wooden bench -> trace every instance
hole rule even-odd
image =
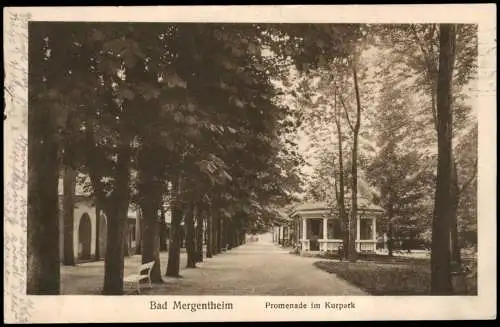
[[[138,267],[137,274],[132,274],[125,277],[124,280],[125,283],[135,283],[137,288],[137,291],[140,295],[140,282],[143,280],[147,280],[149,284],[149,287],[152,288],[151,279],[150,275],[153,267],[156,261],[152,261],[144,264],[142,264]]]
[[[229,244],[225,244],[227,245],[225,247],[221,249],[221,252],[227,252],[229,248]]]

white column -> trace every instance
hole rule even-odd
[[[307,245],[306,238],[307,240],[307,220],[304,216],[304,218],[302,218],[302,250],[307,250],[309,249]]]
[[[328,236],[327,232],[328,220],[327,218],[323,218],[323,239],[326,240],[327,240]],[[323,244],[322,242],[322,247],[324,251],[327,251],[328,247],[328,242],[324,242]]]
[[[357,231],[356,242],[356,247],[358,251],[361,251],[361,245],[360,225],[360,220],[361,222],[359,215],[357,218],[357,228],[356,233]]]
[[[373,217],[372,224],[372,229],[373,239],[376,243],[377,239],[376,222],[376,217]]]
[[[306,218],[302,218],[302,240],[305,241],[307,237],[306,238],[307,232],[307,222]]]
[[[325,239],[326,240],[328,236],[327,231],[327,226],[328,220],[327,218],[323,218],[323,239]]]

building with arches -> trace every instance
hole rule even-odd
[[[86,192],[82,186],[77,183],[75,191],[75,201],[73,227],[73,252],[75,256],[75,262],[84,262],[104,259],[106,253],[107,231],[107,220],[106,215],[102,212],[99,213],[99,219],[97,219],[97,211],[89,192]],[[126,241],[128,252],[133,254],[138,236],[136,226],[140,225],[139,218],[139,212],[133,208],[129,208],[126,227]],[[62,200],[63,198],[63,182],[61,178],[59,181],[59,230],[60,258],[64,257],[64,224]]]

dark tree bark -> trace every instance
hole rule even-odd
[[[197,256],[195,246],[195,236],[194,221],[195,207],[191,200],[188,206],[185,218],[186,232],[186,241],[187,263],[186,268],[196,268],[196,260]]]
[[[451,183],[450,194],[451,200],[450,207],[450,232],[451,262],[460,265],[461,263],[461,253],[460,246],[458,238],[458,224],[457,217],[459,197],[458,178],[457,174],[456,163],[452,157],[451,178]]]
[[[142,252],[142,244],[143,222],[142,211],[139,205],[136,210],[137,210],[136,222],[135,231],[135,246],[134,253],[139,256]]]
[[[225,235],[225,231],[226,227],[225,228],[226,222],[226,221],[224,217],[222,217],[220,218],[219,235],[219,248],[222,252],[223,247],[224,249],[226,245]]]
[[[451,295],[453,291],[451,279],[450,226],[451,200],[450,191],[452,167],[452,112],[451,108],[452,90],[452,80],[454,60],[455,37],[455,29],[454,25],[446,24],[440,24],[440,33],[439,73],[437,91],[438,155],[437,180],[434,213],[432,231],[431,274],[431,293],[435,295]]]
[[[456,161],[453,153],[451,153],[452,171],[451,175],[452,181],[450,185],[450,195],[452,208],[450,210],[450,237],[451,257],[451,261],[459,265],[461,264],[461,260],[460,247],[458,239],[458,227],[457,218],[458,205],[460,197],[460,193],[458,185],[458,178],[456,168]],[[431,108],[434,125],[437,134],[439,130],[437,116],[437,97],[439,78],[438,66],[434,64],[431,57],[424,50],[424,54],[426,57],[426,64],[428,82],[431,99]],[[414,33],[415,38],[418,40],[418,35]],[[451,109],[453,114],[453,106]]]
[[[339,108],[337,105],[337,88],[335,84],[334,91],[335,121],[337,131],[338,149],[339,172],[338,173],[339,178],[338,193],[337,201],[339,213],[340,221],[341,228],[343,236],[343,256],[347,259],[349,255],[349,251],[347,251],[349,248],[349,225],[347,219],[345,204],[345,189],[343,159],[342,136],[342,132],[340,124],[340,116]]]
[[[212,234],[212,255],[216,255],[219,253],[217,252],[218,240],[217,236],[218,222],[217,215],[213,213],[217,211],[213,211],[212,214],[212,223],[213,225],[211,230]]]
[[[220,217],[218,211],[217,214],[214,218],[215,223],[214,226],[214,249],[213,253],[215,254],[219,254],[221,249],[220,246]]]
[[[58,187],[59,175],[57,130],[55,124],[56,119],[50,109],[42,105],[38,106],[36,101],[30,104],[28,124],[28,202],[27,221],[27,295],[55,295],[60,293],[59,222],[59,206]],[[29,88],[30,98],[35,96]]]
[[[203,216],[204,212],[201,208],[201,206],[198,207],[200,208],[196,213],[196,232],[195,230],[196,236],[196,262],[203,262],[203,237],[204,233],[203,228]]]
[[[172,217],[171,221],[170,238],[168,261],[167,265],[166,276],[175,277],[180,277],[179,270],[180,272],[180,251],[181,241],[180,237],[181,229],[182,211],[180,201],[180,179],[178,175],[172,179],[172,193],[170,206],[171,210]]]
[[[452,172],[451,173],[450,194],[451,204],[452,206],[450,210],[450,237],[451,257],[451,261],[457,264],[461,265],[461,260],[460,247],[458,241],[458,219],[457,215],[459,199],[460,195],[459,194],[458,177],[456,167],[456,161],[454,157],[453,150],[451,156],[451,161],[452,165],[451,168]],[[438,125],[436,113],[437,112],[436,105],[436,95],[437,90],[435,84],[437,84],[436,78],[430,77],[431,82],[434,86],[431,87],[431,97],[432,101],[431,104],[433,115],[433,119],[437,134],[438,132]]]
[[[231,249],[235,247],[234,236],[234,220],[232,220],[228,223],[226,235],[227,235],[227,240],[229,245],[229,249]]]
[[[167,225],[166,220],[165,209],[163,205],[161,205],[160,208],[161,212],[160,221],[160,240],[159,238],[160,244],[160,251],[166,251],[167,249],[167,238],[168,240],[167,233]]]
[[[75,197],[75,190],[77,173],[71,166],[67,165],[64,169],[63,186],[63,218],[64,224],[63,243],[63,264],[71,266],[75,265],[74,243],[73,244],[74,236],[74,219]]]
[[[131,154],[129,140],[124,140],[123,144],[118,151],[118,155],[116,169],[116,177],[115,188],[110,198],[104,206],[106,217],[108,217],[107,232],[107,242],[105,260],[105,271],[103,293],[107,295],[117,295],[123,293],[124,248],[124,235],[126,231],[126,223],[128,212],[130,192],[129,193],[130,172]]]
[[[240,239],[240,243],[239,241],[240,245],[247,243],[246,242],[245,235],[245,231],[243,230],[241,230],[239,235]]]
[[[391,258],[393,255],[394,246],[393,233],[393,225],[392,220],[394,216],[393,204],[389,202],[387,214],[388,212],[388,231],[387,236],[388,238],[387,242],[388,250],[388,254]]]
[[[213,217],[212,212],[211,210],[207,212],[207,224],[206,235],[207,241],[206,250],[207,248],[206,257],[210,259],[213,255]]]
[[[120,210],[119,205],[112,205],[105,211],[108,218],[107,231],[107,248],[105,258],[105,270],[103,294],[110,295],[118,295],[123,293],[123,278],[124,256],[124,234],[126,227],[126,222],[122,215],[126,213],[122,210]]]
[[[151,272],[151,281],[157,283],[162,283],[160,256],[160,220],[165,217],[159,217],[162,213],[163,208],[162,201],[165,182],[165,169],[163,157],[161,154],[163,149],[156,143],[161,137],[157,129],[149,129],[140,131],[141,138],[143,143],[137,155],[138,179],[137,187],[139,203],[143,218],[142,241],[142,263],[155,262]],[[138,79],[142,73],[137,77]]]
[[[156,262],[151,272],[151,281],[155,283],[162,283],[161,269],[158,246],[159,232],[158,211],[160,204],[159,197],[160,199],[161,194],[155,198],[149,197],[142,199],[141,204],[141,210],[143,214],[143,226],[142,233],[143,231],[142,244],[142,264],[154,261]]]
[[[351,204],[350,227],[349,260],[356,260],[357,254],[356,248],[357,240],[357,200],[358,172],[357,174],[358,164],[358,139],[361,122],[361,106],[359,90],[359,85],[358,83],[356,62],[354,62],[352,67],[353,73],[353,77],[356,99],[356,121],[354,126],[352,126],[353,138],[351,170],[352,177],[351,180]]]
[[[60,263],[59,224],[60,214],[58,189],[59,177],[59,160],[58,155],[60,146],[57,122],[59,117],[54,108],[40,99],[41,92],[45,92],[44,88],[54,87],[58,77],[50,76],[56,70],[50,67],[58,64],[55,58],[61,52],[52,51],[50,58],[45,58],[46,49],[44,38],[51,32],[40,28],[34,28],[30,24],[29,29],[29,44],[30,54],[28,60],[28,97],[29,101],[28,114],[28,132],[27,155],[28,164],[27,218],[27,295],[55,295],[60,293]],[[25,144],[18,144],[20,153],[26,152]],[[18,182],[24,184],[24,178]],[[16,188],[15,192],[20,192]]]
[[[130,248],[129,237],[129,226],[126,220],[123,236],[123,253],[124,257],[128,257],[130,255],[129,252]]]

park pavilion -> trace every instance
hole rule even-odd
[[[293,222],[295,232],[295,243],[300,246],[301,250],[313,252],[320,251],[337,250],[342,243],[342,233],[340,221],[336,210],[332,210],[332,207],[325,202],[306,202],[294,207],[290,214]],[[377,241],[377,218],[381,216],[383,212],[381,208],[366,201],[359,201],[358,208],[356,238],[356,248],[358,252],[375,252]],[[349,208],[347,208],[347,215],[349,215]]]

